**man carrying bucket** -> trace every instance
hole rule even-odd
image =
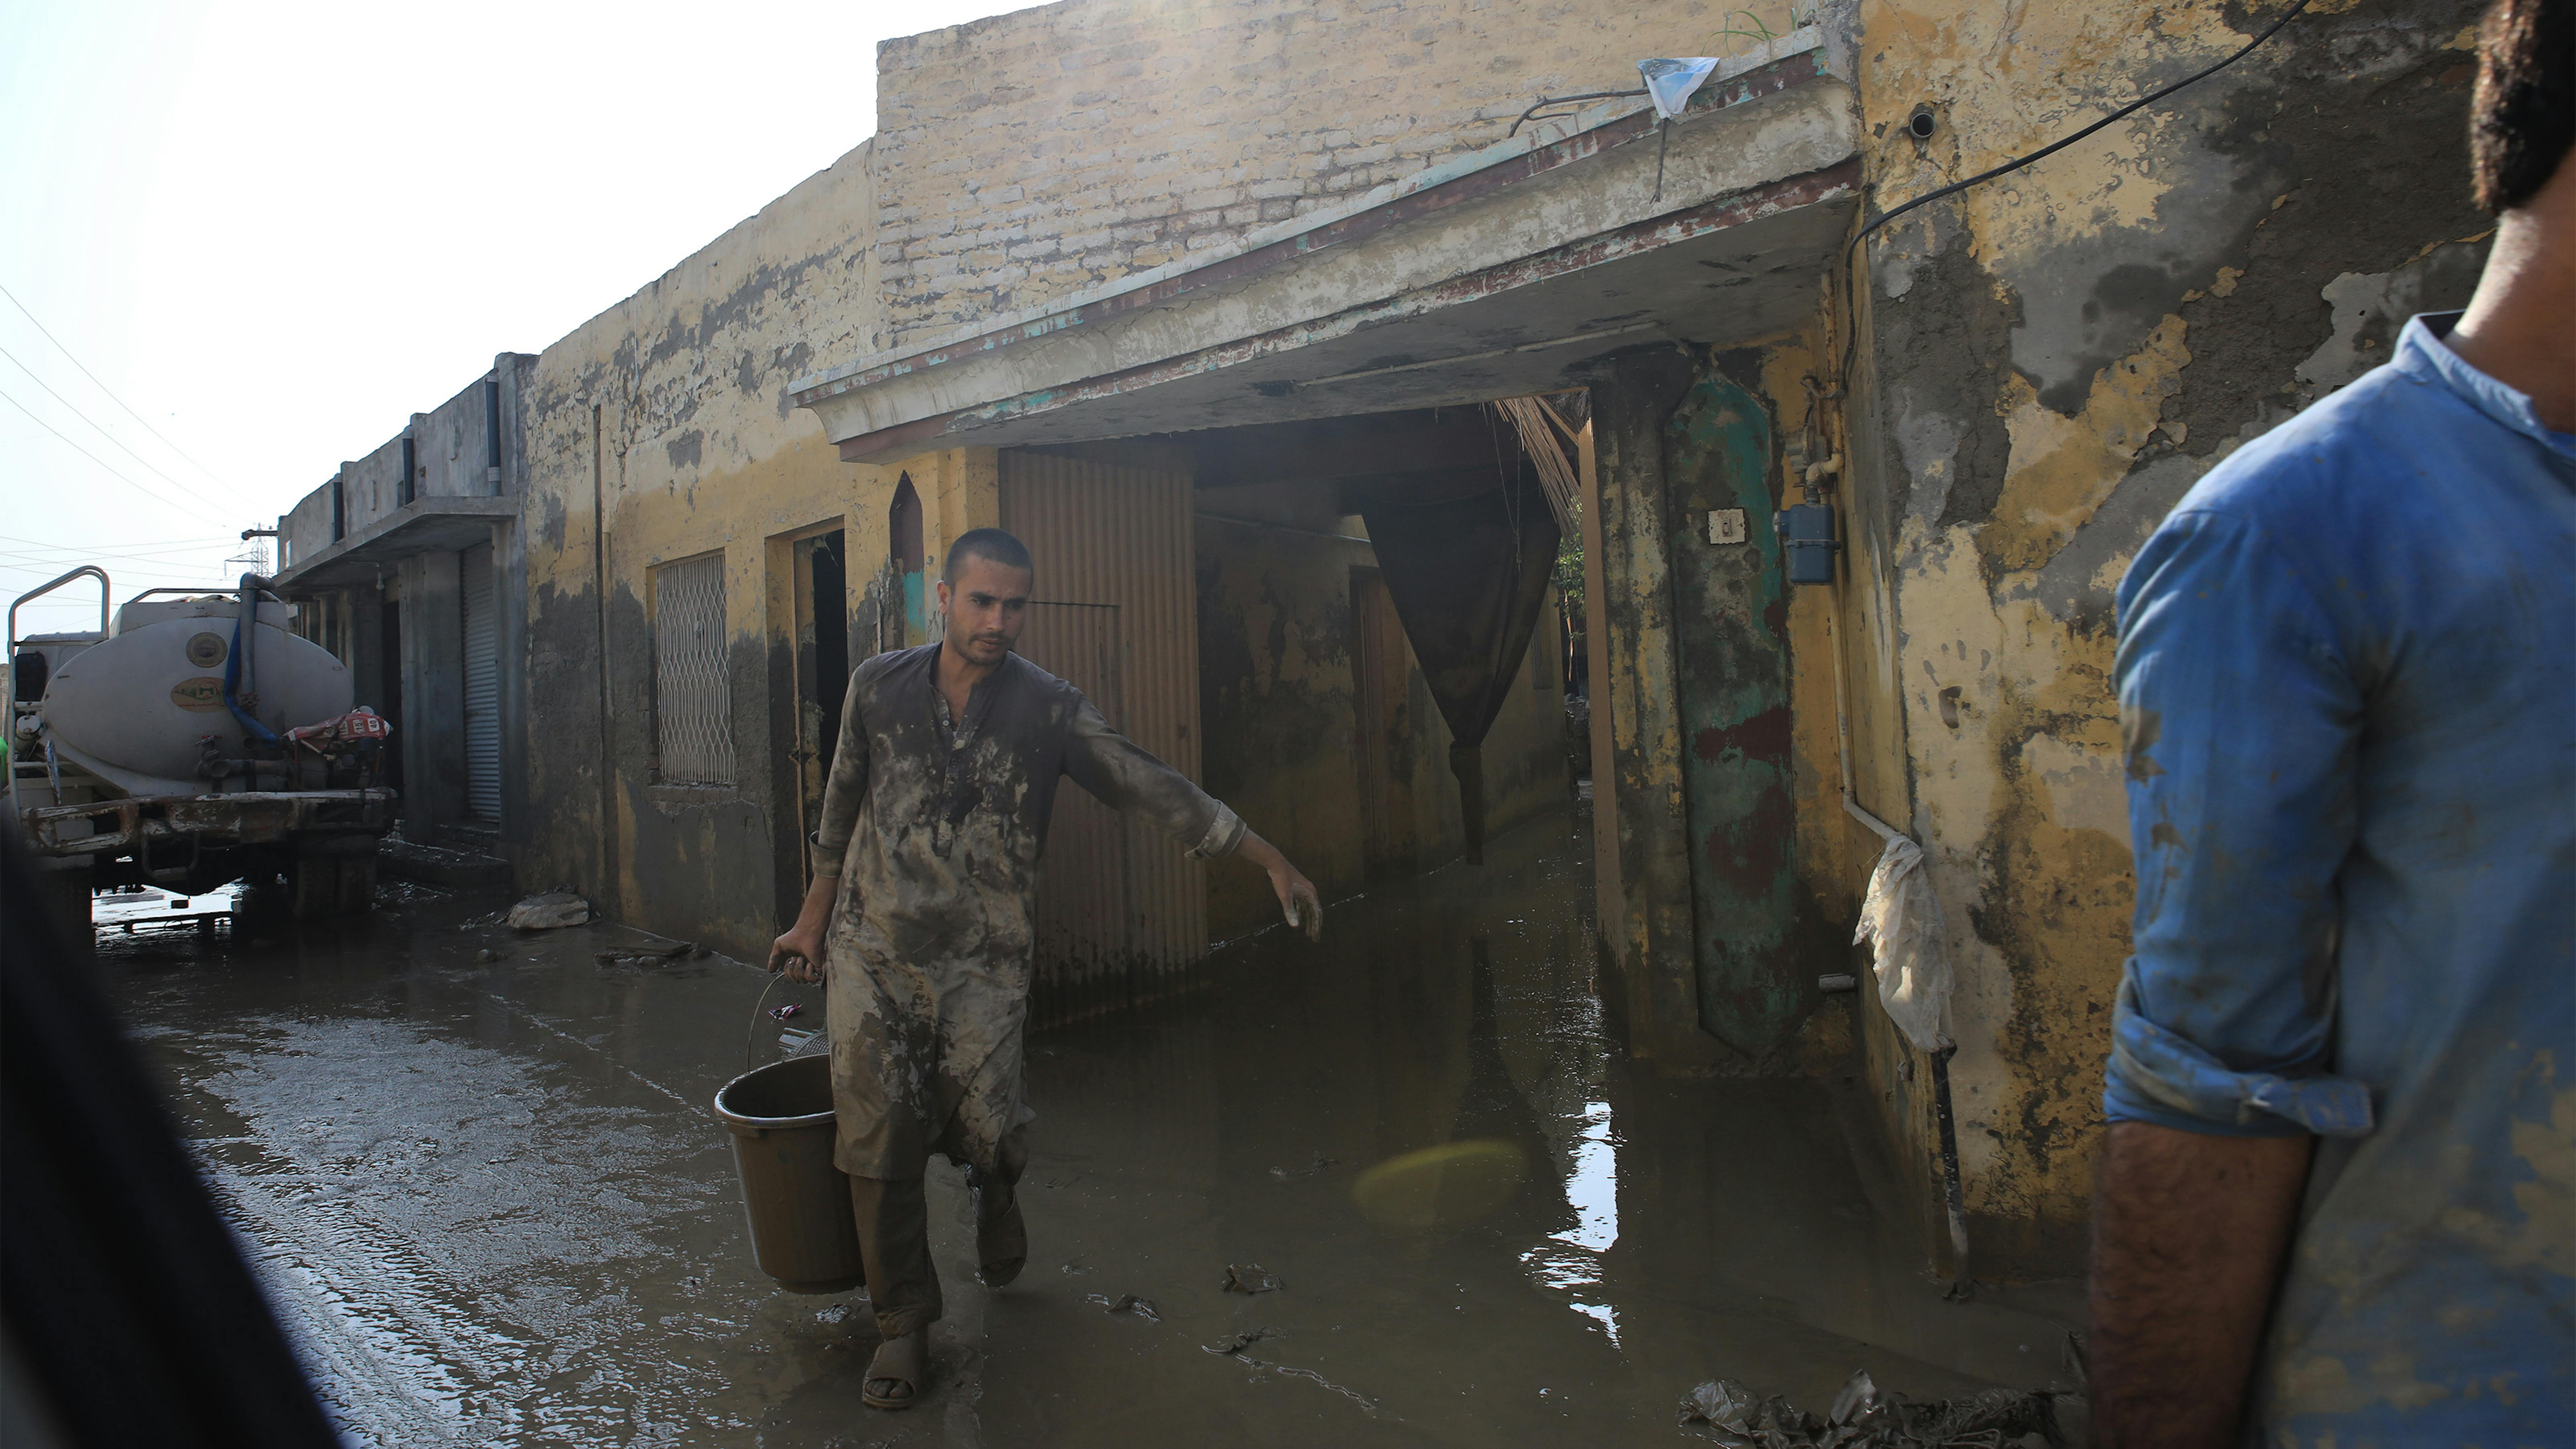
[[[1200,858],[1239,854],[1267,871],[1288,922],[1320,935],[1321,907],[1313,885],[1231,811],[1113,729],[1079,690],[1014,655],[1034,577],[1026,546],[997,528],[963,534],[950,549],[936,595],[946,626],[940,643],[871,657],[853,673],[813,856],[815,879],[795,923],[774,945],[769,968],[810,983],[827,971],[837,1164],[850,1178],[862,1260],[882,1342],[867,1371],[862,1401],[883,1410],[909,1407],[925,1380],[927,1331],[943,1306],[928,1247],[923,1173],[934,1150],[963,1165],[976,1195],[979,1277],[991,1287],[1009,1283],[1024,1266],[1027,1240],[1014,1189],[1025,1165],[1024,1045],[1039,864],[1060,776],[1115,808],[1146,817]]]

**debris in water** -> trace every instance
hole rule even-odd
[[[655,965],[692,956],[697,948],[690,942],[669,942],[597,952],[593,958],[597,964],[603,966],[638,965]]]
[[[1270,1338],[1280,1336],[1280,1331],[1266,1327],[1227,1335],[1219,1340],[1202,1345],[1204,1351],[1213,1355],[1226,1356],[1238,1355],[1252,1344]]]
[[[588,923],[591,918],[590,904],[582,897],[565,890],[528,897],[509,909],[505,924],[516,930],[540,930],[578,926]]]
[[[770,1009],[769,1014],[775,1019],[784,1021],[801,1014],[804,1008],[800,1003],[789,1003]]]
[[[1062,1264],[1061,1273],[1067,1276],[1092,1274],[1098,1271],[1094,1266],[1076,1260]]]
[[[833,1304],[817,1312],[816,1317],[817,1321],[826,1324],[837,1325],[847,1321],[853,1310],[853,1305],[845,1302]]]
[[[1285,1287],[1283,1281],[1257,1264],[1244,1265],[1228,1265],[1221,1290],[1250,1294],[1277,1291]]]
[[[1749,1432],[1759,1408],[1749,1389],[1734,1381],[1721,1379],[1705,1382],[1695,1388],[1683,1401],[1679,1421],[1681,1428],[1704,1424],[1740,1435]]]
[[[490,948],[481,948],[476,953],[477,962],[488,963],[496,962],[499,958],[498,953]]]
[[[1733,1380],[1712,1380],[1698,1386],[1681,1402],[1678,1425],[1736,1449],[1965,1449],[1972,1445],[1984,1449],[2036,1433],[2053,1447],[2065,1443],[2054,1413],[2054,1392],[1990,1389],[1966,1398],[1915,1404],[1900,1394],[1879,1390],[1864,1369],[1848,1378],[1825,1416],[1800,1411],[1779,1395],[1757,1401],[1751,1390]]]
[[[1274,1179],[1284,1182],[1292,1179],[1312,1176],[1338,1164],[1338,1160],[1317,1153],[1308,1167],[1292,1170],[1273,1166],[1268,1171]]]
[[[1104,1294],[1087,1295],[1087,1301],[1103,1306],[1111,1314],[1133,1314],[1151,1322],[1159,1322],[1159,1311],[1151,1300],[1130,1293],[1121,1296],[1114,1301]]]

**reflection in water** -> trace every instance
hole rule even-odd
[[[1602,1259],[1618,1241],[1617,1152],[1610,1104],[1599,1100],[1586,1104],[1564,1189],[1578,1220],[1573,1228],[1556,1233],[1521,1256],[1532,1281],[1542,1287],[1574,1294],[1573,1310],[1601,1323],[1614,1347],[1620,1346],[1619,1318],[1614,1304],[1584,1301],[1602,1281]]]
[[[144,932],[104,936],[100,967],[178,1088],[178,1106],[353,1439],[380,1444],[1143,1445],[1198,1443],[1511,1446],[1669,1444],[1676,1398],[1715,1376],[1804,1402],[1827,1400],[1854,1368],[1918,1398],[2048,1379],[2056,1329],[1994,1301],[1944,1305],[1898,1199],[1872,1187],[1825,1081],[1664,1081],[1603,1030],[1589,922],[1590,867],[1581,832],[1549,820],[1491,841],[1483,869],[1456,865],[1337,906],[1321,946],[1280,931],[1220,952],[1202,991],[1031,1038],[1032,1162],[1023,1183],[1033,1270],[999,1294],[974,1284],[969,1213],[955,1173],[933,1169],[934,1245],[949,1292],[926,1402],[909,1415],[874,1415],[856,1401],[874,1327],[855,1299],[783,1295],[754,1270],[724,1136],[704,1104],[742,1065],[755,1002],[820,998],[729,962],[611,970],[595,954],[634,939],[602,925],[521,938],[471,924],[490,905],[390,903],[373,918],[255,940]],[[1260,1263],[1285,1282],[1277,1292],[1224,1292],[1226,1265]]]
[[[1365,1171],[1354,1185],[1353,1198],[1363,1213],[1381,1226],[1419,1230],[1465,1227],[1485,1218],[1518,1193],[1527,1175],[1526,1155],[1514,1144],[1494,1139],[1471,1139],[1410,1152]]]

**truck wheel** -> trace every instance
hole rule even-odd
[[[288,873],[292,918],[299,922],[320,919],[334,914],[338,911],[341,858],[312,852],[300,853]]]
[[[55,918],[62,942],[75,960],[88,961],[94,952],[95,938],[92,911],[92,883],[90,870],[84,865],[78,869],[41,871],[46,905]]]
[[[377,858],[370,853],[365,855],[345,856],[338,859],[338,912],[345,915],[364,914],[374,910]]]

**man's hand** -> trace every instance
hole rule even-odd
[[[2251,1374],[2307,1172],[2311,1136],[2244,1138],[2193,1133],[2127,1120],[2109,1128],[2096,1205],[2091,1286],[2090,1389],[2094,1443],[2108,1449],[2236,1445]]]
[[[810,930],[801,922],[775,939],[767,968],[774,973],[783,972],[788,980],[814,984],[822,979],[821,963],[824,959],[821,930]]]
[[[1274,847],[1256,833],[1247,829],[1235,853],[1266,871],[1285,918],[1292,927],[1301,928],[1310,941],[1320,939],[1322,927],[1322,909],[1318,892],[1312,883]]]
[[[825,941],[837,901],[839,876],[816,876],[810,887],[796,922],[774,942],[767,969],[774,973],[783,972],[789,980],[810,984],[822,981],[825,959]]]

